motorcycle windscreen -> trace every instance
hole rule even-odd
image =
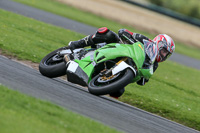
[[[145,51],[147,56],[149,57],[151,65],[152,64],[153,64],[156,58],[158,51],[157,47],[154,42],[151,42],[147,40],[142,41],[144,42]]]

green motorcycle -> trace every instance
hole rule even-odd
[[[135,44],[132,40],[128,40],[133,44],[110,43],[106,45],[102,44],[99,44],[100,48],[96,49],[83,49],[85,48],[76,49],[72,52],[66,47],[61,48],[54,51],[44,57],[40,63],[39,68],[40,73],[45,76],[52,78],[67,74],[67,81],[74,83],[84,86],[88,86],[89,92],[95,95],[100,95],[113,94],[119,91],[123,88],[130,83],[136,82],[142,78],[148,79],[152,76],[153,72],[153,64],[155,60],[157,53],[157,49],[156,45],[152,42],[148,41],[144,41],[144,45],[140,42],[135,42]],[[74,59],[69,61],[66,64],[63,60],[63,57],[67,55],[73,55]]]

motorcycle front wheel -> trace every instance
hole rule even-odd
[[[58,55],[58,51],[64,50],[69,48],[65,47],[61,47],[63,48],[60,48],[50,53],[43,58],[39,65],[39,70],[41,74],[47,77],[52,78],[53,78],[65,75],[66,73],[66,66],[63,60],[63,57]]]
[[[125,70],[114,76],[111,77],[113,78],[107,78],[107,79],[101,76],[100,74],[95,76],[90,82],[89,81],[88,88],[89,92],[95,95],[102,95],[111,94],[116,92],[123,88],[130,83],[133,79],[135,75],[134,74],[132,70],[128,69]]]

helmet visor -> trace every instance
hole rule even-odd
[[[160,60],[163,61],[164,61],[171,56],[171,54],[167,49],[163,47],[162,50],[161,48],[159,53],[162,59]]]

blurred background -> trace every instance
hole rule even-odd
[[[133,27],[139,30],[145,31],[150,33],[154,35],[158,34],[163,33],[169,34],[171,36],[177,41],[184,43],[187,45],[191,45],[195,46],[200,47],[200,40],[199,36],[200,32],[199,25],[200,27],[200,22],[198,18],[200,17],[200,0],[189,0],[191,1],[183,0],[175,0],[177,1],[169,0],[168,1],[162,0],[119,0],[121,1],[115,0],[108,0],[110,1],[102,0],[98,1],[94,0],[83,0],[85,1],[77,0],[58,0],[60,1],[89,12],[95,13],[96,14]]]

